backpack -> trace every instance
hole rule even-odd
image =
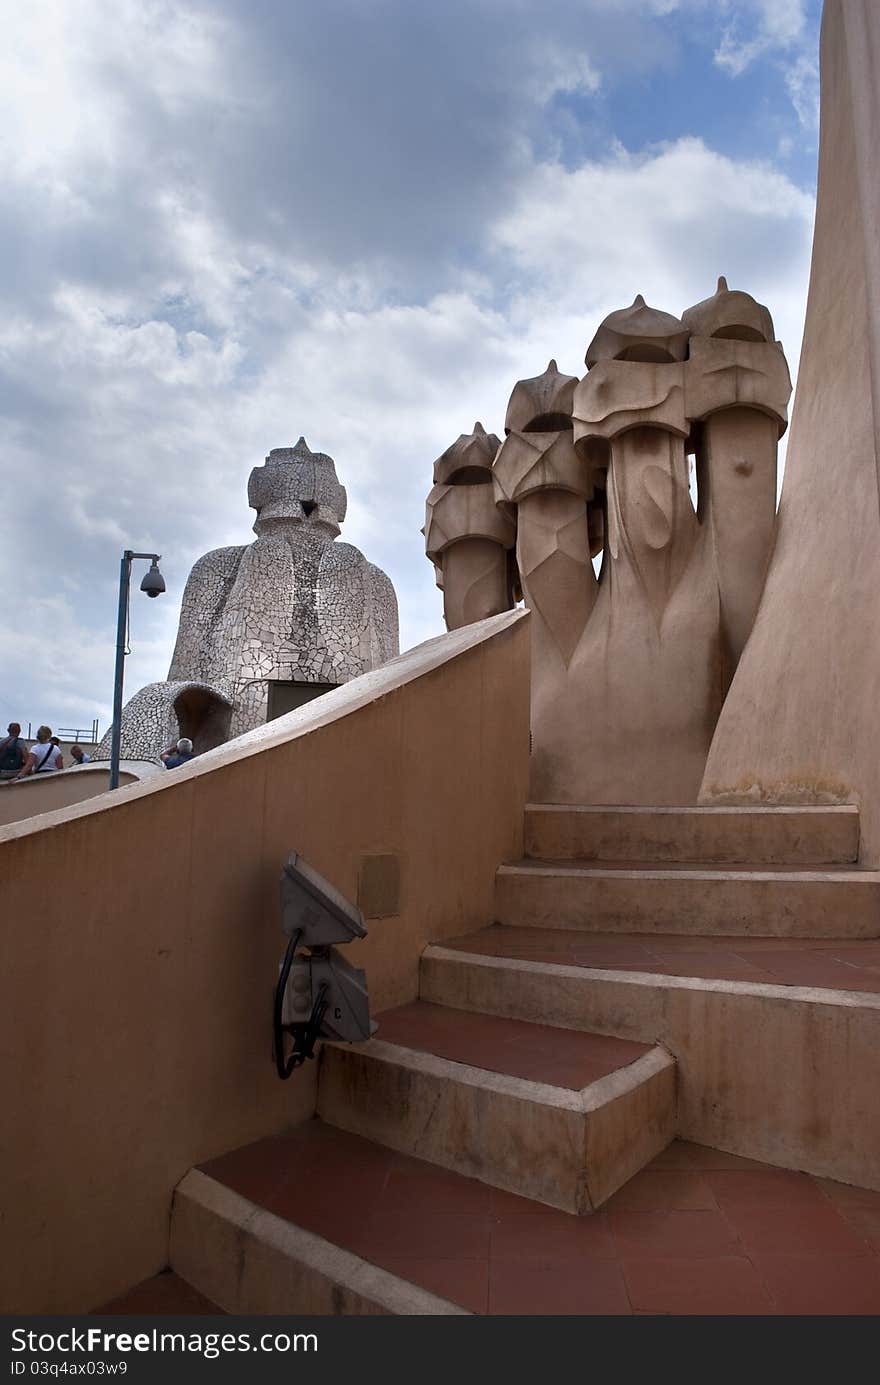
[[[0,774],[15,774],[20,770],[26,758],[24,743],[19,737],[9,735],[0,744]]]

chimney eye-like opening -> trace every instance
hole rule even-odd
[[[718,328],[712,335],[716,338],[755,342],[764,342],[765,338],[756,328],[742,324],[732,324]]]
[[[303,500],[301,503],[303,513],[306,518],[310,517],[314,511],[318,508],[318,502],[311,500]]]
[[[672,353],[666,348],[660,345],[646,342],[642,342],[626,347],[615,355],[616,360],[641,363],[655,363],[660,364],[675,363],[675,359]]]

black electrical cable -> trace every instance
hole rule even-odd
[[[287,982],[296,950],[302,936],[302,930],[297,930],[291,937],[287,948],[275,992],[273,1012],[274,1048],[276,1067],[279,1078],[286,1080],[303,1060],[303,1056],[294,1051],[290,1058],[285,1060],[284,1049],[283,1005]]]

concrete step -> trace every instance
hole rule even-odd
[[[460,1315],[467,1310],[365,1259],[246,1198],[224,1182],[192,1168],[175,1190],[171,1218],[170,1259],[172,1270],[226,1313],[270,1315]]]
[[[491,1185],[575,1214],[593,1211],[669,1143],[675,1134],[675,1067],[663,1048],[535,1023],[527,1023],[417,1002],[378,1015],[379,1035],[364,1045],[324,1045],[318,1088],[318,1114],[324,1122]]]
[[[377,1313],[517,1316],[667,1314],[753,1314],[878,1313],[880,1288],[869,1243],[872,1193],[747,1161],[718,1149],[676,1140],[593,1216],[575,1218],[311,1121],[294,1131],[241,1149],[188,1173],[175,1194],[171,1231],[171,1261],[227,1312],[287,1315],[286,1329],[300,1351],[315,1350],[322,1330],[301,1319],[305,1314]]]
[[[513,956],[505,956],[503,933],[525,935],[525,930],[490,928],[452,945],[430,945],[420,962],[420,991],[424,1000],[457,1008],[659,1044],[677,1059],[678,1136],[755,1159],[880,1191],[880,1104],[876,1099],[877,1054],[880,1049],[880,995],[805,985],[782,985],[595,967],[588,964],[546,962],[524,956],[512,941]]]
[[[620,807],[530,804],[525,809],[525,849],[527,857],[548,860],[675,862],[793,866],[854,863],[859,857],[859,814],[856,805],[792,807]]]
[[[721,869],[691,866],[629,868],[608,863],[585,866],[562,862],[553,864],[526,862],[498,867],[495,889],[495,921],[514,926],[565,928],[578,930],[793,937],[866,938],[880,937],[880,872],[847,867],[793,871],[728,867]]]

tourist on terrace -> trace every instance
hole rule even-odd
[[[63,769],[63,756],[58,746],[53,743],[51,727],[41,726],[37,732],[37,742],[29,752],[24,766],[11,782],[36,774],[48,773]]]
[[[74,743],[70,748],[71,758],[75,761],[75,765],[82,765],[91,761],[91,757],[83,751],[82,747],[78,743]]]
[[[28,755],[28,749],[25,742],[21,737],[21,725],[12,721],[7,727],[7,735],[0,743],[0,781],[7,781],[18,775],[25,765]]]
[[[181,738],[167,750],[161,753],[160,758],[164,764],[166,769],[172,769],[186,763],[193,758],[193,742],[187,738]]]

